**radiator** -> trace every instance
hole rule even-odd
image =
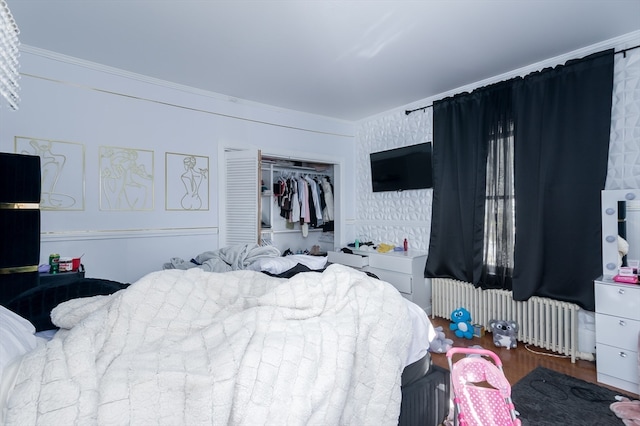
[[[439,317],[450,319],[451,312],[460,307],[467,309],[472,314],[472,323],[482,325],[485,329],[490,330],[489,322],[493,319],[516,321],[519,329],[517,340],[529,344],[571,357],[571,362],[575,363],[578,350],[578,305],[546,298],[534,296],[526,301],[513,301],[512,292],[504,290],[483,290],[468,283],[450,279],[432,278],[432,315]]]

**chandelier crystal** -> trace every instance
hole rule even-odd
[[[20,44],[18,39],[19,31],[18,27],[13,17],[5,0],[0,0],[0,93],[12,109],[17,110],[20,99],[18,95],[20,75],[18,71],[19,65],[18,61]]]

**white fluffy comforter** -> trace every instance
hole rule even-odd
[[[7,404],[6,423],[12,425],[164,424],[169,425],[229,424],[316,425],[356,424],[396,425],[401,403],[400,379],[411,334],[411,325],[406,306],[398,292],[390,285],[338,264],[329,266],[323,273],[305,273],[286,280],[251,271],[212,273],[197,269],[156,271],[114,295],[71,300],[60,305],[52,312],[53,322],[63,328],[49,343],[24,356]]]

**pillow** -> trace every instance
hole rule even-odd
[[[258,259],[249,265],[248,269],[258,271],[265,271],[274,274],[280,274],[294,267],[299,263],[310,268],[312,270],[321,270],[326,266],[327,260],[327,256],[297,255],[290,255],[282,257],[267,257]]]
[[[263,258],[260,258],[250,264],[246,269],[257,271],[265,271],[274,274],[279,274],[290,269],[296,265],[296,262],[291,259],[288,259],[284,257],[267,257]]]
[[[37,345],[38,338],[35,335],[35,327],[29,321],[0,305],[0,383],[2,383],[3,373],[6,366],[10,364],[13,360],[34,349]]]
[[[300,263],[308,267],[312,270],[321,270],[326,267],[328,256],[300,255],[290,255],[286,257],[292,259],[296,262]]]

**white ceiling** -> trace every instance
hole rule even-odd
[[[372,1],[170,0],[6,0],[21,32],[20,39],[22,44],[236,98],[352,121],[364,118],[640,29],[640,0],[474,0]]]

